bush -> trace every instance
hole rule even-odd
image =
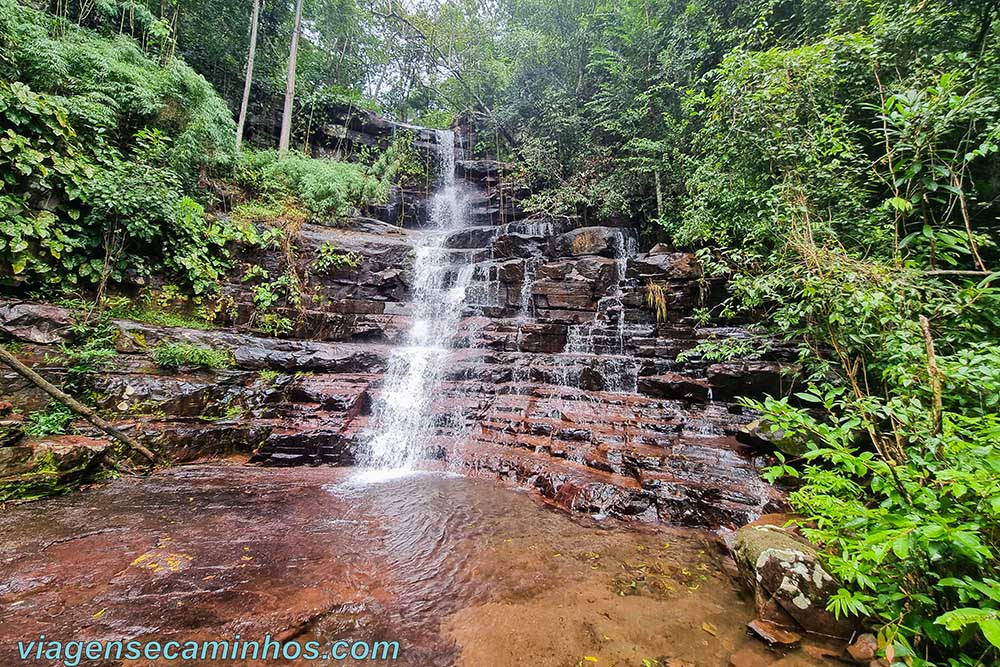
[[[805,518],[805,535],[825,549],[825,561],[844,586],[828,605],[838,615],[869,617],[879,630],[880,647],[908,665],[977,666],[1000,658],[1000,363],[995,342],[1000,336],[1000,291],[990,280],[959,286],[930,280],[917,271],[856,260],[842,252],[802,247],[801,263],[776,270],[778,278],[756,282],[757,296],[774,305],[770,319],[788,336],[801,340],[808,388],[790,397],[744,402],[764,415],[771,428],[801,441],[808,449],[801,459],[786,461],[782,455],[768,476],[794,478],[798,487],[789,497],[793,509]]]
[[[207,369],[221,369],[230,367],[233,363],[231,352],[179,342],[177,343],[161,343],[152,350],[152,358],[159,367],[176,371],[185,366],[192,366]]]
[[[200,205],[184,193],[202,170],[224,167],[232,161],[232,123],[224,104],[206,82],[177,60],[164,67],[146,56],[132,40],[122,37],[108,38],[74,27],[55,28],[54,19],[7,0],[0,0],[0,141],[0,283],[48,288],[122,281],[126,276],[145,277],[155,272],[173,272],[197,293],[211,291],[227,260],[226,244],[242,235],[236,230],[209,220]]]
[[[44,409],[30,413],[26,421],[24,429],[29,436],[36,437],[43,437],[51,435],[62,435],[67,433],[68,426],[75,418],[74,413],[67,407],[61,403],[52,400]]]
[[[371,165],[316,158],[293,152],[283,157],[273,150],[244,150],[237,161],[234,173],[235,181],[255,199],[242,205],[233,213],[245,219],[255,220],[265,216],[284,217],[301,209],[313,219],[336,219],[358,214],[363,207],[386,202],[390,185],[400,179],[426,178],[425,167],[413,149],[413,134],[401,133],[385,150],[364,154],[362,158],[371,160]]]
[[[208,83],[181,60],[173,58],[164,66],[154,54],[147,54],[134,39],[116,34],[107,36],[71,25],[11,0],[0,0],[0,80],[23,82],[37,92],[49,96],[68,110],[68,119],[94,148],[103,142],[127,153],[132,147],[132,138],[143,128],[155,128],[174,139],[169,154],[169,167],[189,182],[198,176],[198,170],[230,166],[235,156],[235,124],[225,103]]]

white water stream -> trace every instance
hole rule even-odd
[[[473,265],[462,254],[446,247],[448,234],[469,224],[469,195],[455,177],[455,137],[452,131],[438,131],[437,148],[441,181],[430,202],[430,228],[416,250],[411,295],[412,322],[403,344],[392,351],[382,390],[374,404],[369,436],[359,452],[359,463],[368,471],[362,475],[369,478],[382,479],[403,475],[413,470],[423,455],[435,428],[432,404],[446,367],[452,339],[462,315],[467,290],[473,274]]]

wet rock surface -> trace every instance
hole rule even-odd
[[[789,392],[794,351],[778,345],[750,357],[711,362],[696,352],[707,343],[745,342],[749,336],[741,323],[725,322],[707,326],[695,316],[726,296],[722,283],[704,277],[695,256],[658,245],[642,253],[634,231],[622,226],[584,225],[576,219],[526,214],[520,205],[527,193],[508,178],[505,164],[458,157],[457,172],[470,190],[469,226],[451,235],[444,258],[472,271],[443,384],[432,402],[435,431],[429,454],[470,470],[532,487],[561,507],[648,522],[735,527],[782,507],[782,494],[759,478],[773,445],[744,428],[755,418],[736,404],[735,397]],[[370,215],[332,224],[304,224],[295,233],[293,259],[278,246],[245,250],[223,284],[214,312],[217,329],[201,330],[119,321],[114,344],[119,355],[91,379],[92,398],[108,418],[142,436],[176,461],[237,454],[263,465],[352,464],[367,435],[372,405],[379,399],[391,347],[402,343],[411,321],[414,260],[427,234],[424,222],[370,210]],[[19,344],[19,356],[58,383],[66,374],[59,345],[73,346],[72,312],[46,304],[0,299],[0,333]],[[158,368],[149,354],[158,343],[179,341],[229,351],[234,366],[216,371],[183,368],[177,373]],[[366,145],[383,143],[402,127],[345,111],[340,137]],[[13,373],[0,367],[0,392],[22,414],[44,407],[48,399]],[[283,297],[266,313],[259,308],[258,292],[293,271],[303,289],[298,306]],[[279,338],[260,333],[267,317],[286,318],[290,328]],[[320,269],[315,262],[324,246],[348,259]],[[399,206],[418,211],[427,196],[402,192]],[[650,304],[651,285],[664,301],[658,318]],[[427,151],[435,141],[433,133],[417,134]],[[98,435],[84,426],[81,435]]]

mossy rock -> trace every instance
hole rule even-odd
[[[757,419],[742,427],[736,432],[736,437],[739,442],[750,446],[778,451],[788,456],[795,457],[802,457],[810,448],[810,442],[804,438],[791,436],[781,429],[773,430],[770,423],[763,419]]]
[[[31,500],[66,493],[91,480],[95,475],[95,457],[102,455],[111,444],[106,440],[79,436],[57,436],[23,441],[20,446],[0,448],[0,502]]]
[[[845,636],[850,634],[851,628],[838,620],[826,608],[829,598],[837,592],[839,585],[822,564],[818,550],[802,538],[781,526],[762,523],[754,523],[739,529],[732,540],[732,552],[743,579],[754,594],[758,612],[763,620],[797,630],[832,636]]]

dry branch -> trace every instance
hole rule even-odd
[[[155,454],[104,420],[91,409],[79,402],[45,379],[20,361],[4,348],[0,347],[0,361],[2,361],[20,375],[80,416],[111,437],[125,445],[127,449],[137,451],[152,463],[156,462],[157,458]]]

